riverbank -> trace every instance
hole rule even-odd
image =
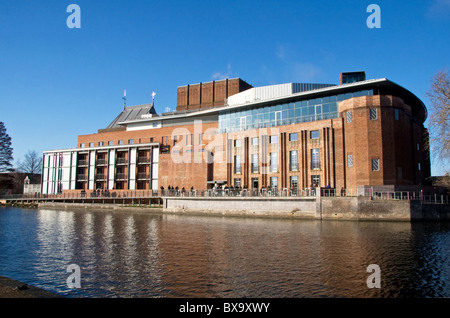
[[[50,202],[40,202],[38,208],[75,209],[95,209],[106,210],[151,212],[173,214],[209,215],[230,216],[255,217],[294,218],[344,220],[372,220],[395,221],[450,221],[450,204],[442,204],[428,203],[417,200],[375,200],[367,195],[357,197],[303,197],[299,198],[285,197],[270,198],[260,197],[236,197],[232,198],[220,197],[162,197],[162,206],[155,206],[130,204]]]
[[[64,298],[61,296],[53,293],[12,279],[5,277],[0,276],[0,298]]]

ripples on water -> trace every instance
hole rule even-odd
[[[152,214],[131,212],[91,211],[19,210],[21,209],[0,209],[0,275],[10,277],[70,297],[339,297],[450,297],[449,253],[450,243],[450,227],[448,223],[362,222],[210,217]],[[381,269],[381,289],[369,289],[365,283],[370,274],[366,271],[368,264],[378,264]],[[81,289],[67,288],[66,280],[69,275],[65,270],[71,263],[81,267]]]

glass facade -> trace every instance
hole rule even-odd
[[[333,118],[337,118],[339,113],[338,106],[338,102],[355,97],[374,95],[372,90],[359,91],[311,99],[307,99],[286,103],[248,107],[241,107],[235,110],[224,110],[219,113],[219,131],[223,133],[271,127]]]

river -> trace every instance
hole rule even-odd
[[[181,215],[139,212],[75,210],[34,210],[11,208],[0,208],[0,275],[24,282],[69,297],[97,297],[106,298],[123,297],[150,298],[154,297],[255,298],[277,297],[290,298],[368,298],[409,297],[432,298],[450,297],[450,223],[424,222],[332,221]],[[68,266],[75,264],[79,271],[68,271]],[[79,282],[78,286],[70,286],[70,282]],[[378,268],[372,270],[372,263]]]

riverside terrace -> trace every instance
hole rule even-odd
[[[422,190],[416,191],[388,191],[382,188],[373,187],[359,188],[356,193],[351,190],[313,187],[302,190],[283,188],[284,189],[270,188],[264,188],[257,190],[242,188],[227,187],[199,190],[195,189],[173,188],[168,189],[152,190],[135,190],[87,191],[67,192],[55,195],[29,194],[7,195],[0,196],[0,204],[53,202],[70,203],[115,204],[124,204],[156,206],[161,204],[161,199],[168,197],[179,198],[222,198],[231,200],[239,198],[288,198],[293,199],[329,197],[341,198],[356,197],[368,197],[372,200],[415,200],[428,203],[441,204],[449,204],[450,196],[446,194],[434,193]]]

